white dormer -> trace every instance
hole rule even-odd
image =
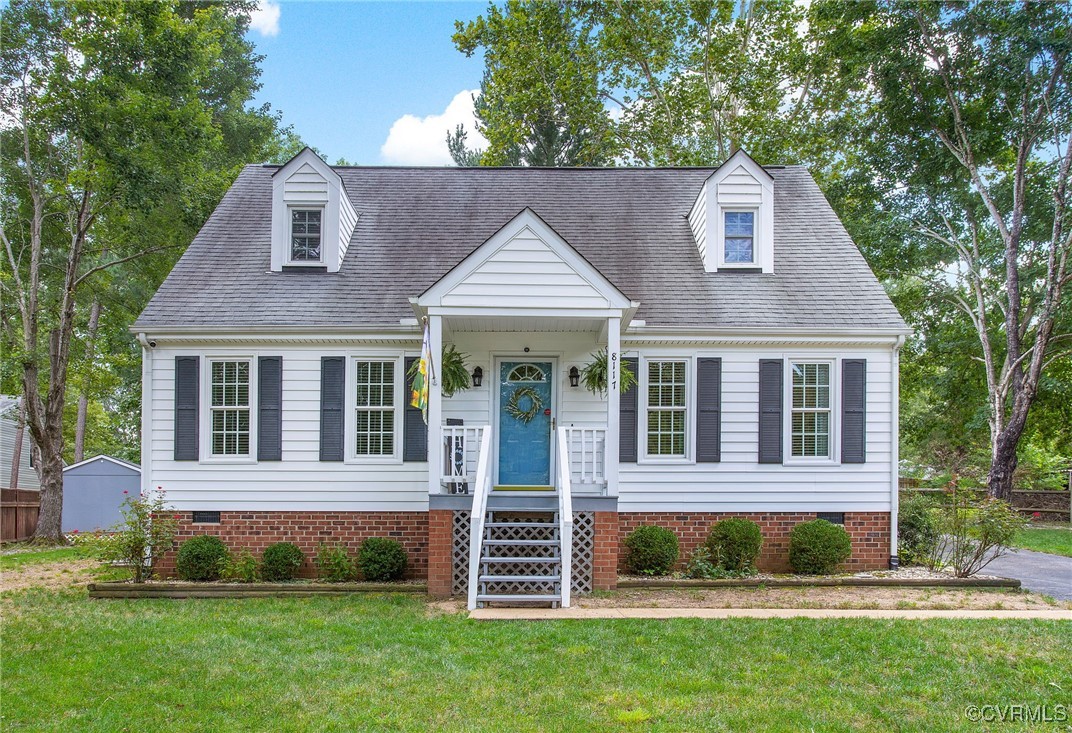
[[[773,178],[744,151],[738,150],[707,179],[688,217],[706,272],[735,269],[752,270],[768,273],[774,273],[773,232]]]
[[[271,270],[277,272],[293,268],[325,269],[329,272],[337,272],[340,268],[358,217],[346,193],[341,177],[314,152],[307,147],[273,174],[272,240]]]

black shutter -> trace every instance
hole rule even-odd
[[[404,462],[421,462],[427,460],[427,448],[428,432],[421,409],[412,406],[410,396],[412,389],[412,379],[410,375],[410,370],[413,364],[418,361],[418,357],[408,357],[404,359],[406,394],[404,395],[405,403],[403,421],[403,446],[402,453]]]
[[[322,357],[321,376],[320,461],[342,461],[344,456],[344,406],[345,384],[345,357]]]
[[[257,458],[261,461],[280,461],[282,441],[282,377],[281,356],[261,356],[258,365],[258,443]]]
[[[841,459],[842,463],[864,463],[866,459],[866,359],[847,359],[842,361],[842,446]]]
[[[783,460],[783,421],[782,417],[784,365],[783,360],[759,360],[759,399],[758,462],[762,464],[780,464]]]
[[[174,427],[174,461],[199,460],[199,405],[200,397],[199,372],[200,356],[176,356],[175,361],[175,404]]]
[[[697,363],[696,396],[697,412],[696,432],[697,436],[697,462],[720,462],[721,458],[720,446],[721,436],[721,358],[698,358]]]
[[[638,384],[634,384],[628,390],[621,393],[620,398],[619,447],[619,461],[623,463],[637,463],[638,425]],[[639,381],[639,358],[622,358],[621,363],[622,368],[629,368]]]

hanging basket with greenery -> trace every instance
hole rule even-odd
[[[606,395],[608,383],[608,367],[607,350],[604,348],[590,355],[592,360],[580,370],[581,383],[588,391],[601,396]],[[636,375],[623,360],[620,364],[620,392],[626,392],[637,383]]]
[[[443,396],[448,398],[459,392],[467,389],[471,386],[470,377],[465,364],[468,355],[460,352],[452,345],[444,346],[440,363],[432,366],[437,368]],[[420,361],[415,359],[407,373],[408,378],[411,382],[418,373]]]

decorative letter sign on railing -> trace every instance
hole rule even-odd
[[[487,427],[444,426],[442,429],[444,450],[441,484],[450,494],[463,494],[469,492],[469,487],[473,480],[477,462],[476,451],[481,442],[482,436]]]

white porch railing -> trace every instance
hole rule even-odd
[[[606,488],[606,455],[607,429],[603,427],[563,427],[559,429],[560,435],[559,448],[560,464],[567,462],[572,483],[579,492],[602,491]]]
[[[569,608],[571,601],[572,571],[573,521],[571,471],[564,467],[564,461],[559,461],[559,472],[558,498],[559,506],[559,523],[561,550],[561,568],[560,572],[561,584],[561,596],[560,607]],[[567,439],[568,431],[572,428],[559,428],[558,435],[558,446],[561,455],[567,455]]]
[[[472,426],[442,426],[444,452],[440,484],[447,493],[456,494],[469,493],[470,487],[475,480],[478,462],[478,452],[483,435],[490,435],[490,427]]]
[[[468,598],[468,608],[473,611],[477,606],[477,597],[479,586],[480,560],[488,498],[491,488],[490,459],[490,449],[491,429],[486,426],[481,430],[473,493],[473,503],[471,511],[471,521]]]

